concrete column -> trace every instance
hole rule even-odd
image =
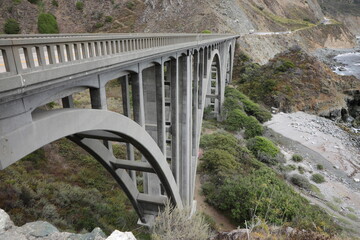
[[[190,183],[191,175],[191,150],[192,146],[191,139],[191,129],[192,131],[191,125],[192,103],[191,97],[192,92],[191,75],[191,60],[189,56],[182,56],[179,60],[179,68],[180,104],[181,104],[180,111],[180,122],[181,142],[181,146],[180,177],[180,182],[179,186],[180,194],[182,198],[184,205],[190,205],[192,201],[190,198],[191,181]]]
[[[102,87],[98,88],[90,88],[90,91],[91,105],[93,109],[101,109],[105,110],[107,109],[106,94],[105,87]]]
[[[157,121],[157,132],[158,144],[161,150],[162,150],[165,157],[166,159],[166,138],[165,133],[166,135],[165,122],[165,96],[164,75],[164,67],[163,63],[160,65],[156,65],[155,68],[156,93],[156,99]]]
[[[131,108],[130,104],[129,85],[129,78],[127,74],[126,76],[122,77],[120,81],[121,81],[122,97],[124,115],[130,118],[131,118]],[[135,159],[134,148],[132,144],[128,143],[126,143],[127,155],[127,159],[130,161],[135,161]],[[134,171],[130,171],[130,176],[132,179],[135,185],[137,184],[136,177],[136,172]]]
[[[200,50],[199,55],[199,79],[198,100],[198,108],[201,109],[203,108],[203,97],[202,99],[203,93],[203,89],[204,75],[204,71],[205,73],[206,69],[204,69],[204,50]]]
[[[143,82],[144,99],[145,127],[146,130],[158,144],[160,148],[165,146],[163,143],[161,147],[159,144],[159,140],[161,143],[165,138],[159,139],[159,133],[163,130],[159,130],[163,126],[158,124],[158,114],[161,114],[164,108],[162,110],[161,104],[158,103],[159,98],[157,95],[158,92],[157,87],[157,80],[156,78],[158,74],[155,72],[159,72],[158,67],[154,66],[152,67],[142,70]],[[144,189],[148,194],[153,195],[160,195],[161,193],[160,182],[156,174],[144,173]],[[164,74],[159,73],[160,76]],[[164,125],[166,123],[163,121]]]
[[[63,108],[74,108],[73,98],[71,94],[70,96],[69,96],[62,98],[62,102]]]
[[[106,87],[102,86],[98,88],[90,88],[90,91],[91,105],[93,109],[100,109],[105,110],[107,109],[106,92],[105,88]],[[104,145],[111,151],[112,151],[112,146],[110,142],[108,141],[103,141]]]
[[[179,67],[178,62],[178,58],[171,60],[170,65],[170,69],[171,103],[171,131],[172,139],[171,144],[172,142],[171,150],[172,148],[171,155],[172,153],[171,160],[171,167],[175,180],[179,185],[180,171],[180,144],[179,121],[179,73],[178,69]]]

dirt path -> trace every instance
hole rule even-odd
[[[220,232],[227,232],[235,229],[238,227],[233,224],[219,211],[205,202],[205,196],[201,195],[201,187],[200,178],[199,174],[196,175],[195,194],[195,199],[197,202],[197,209],[202,212],[211,217],[215,222],[217,226],[217,230]]]

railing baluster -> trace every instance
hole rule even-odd
[[[59,60],[59,62],[63,63],[66,62],[65,55],[65,48],[64,44],[60,44],[55,47],[57,47],[57,51]]]
[[[50,65],[51,64],[55,64],[56,63],[55,52],[55,46],[53,45],[48,45],[47,47],[47,51]]]
[[[66,44],[65,47],[66,49],[67,61],[74,61],[73,48],[73,44]]]
[[[32,50],[32,47],[24,47],[24,52],[26,64],[27,68],[34,68],[35,66]]]
[[[74,52],[74,56],[75,60],[80,60],[81,58],[80,50],[81,46],[79,43],[74,43],[73,46],[74,51],[72,52]]]
[[[44,51],[44,47],[42,46],[37,46],[36,48],[36,52],[39,65],[40,66],[45,66],[46,64],[45,56]]]
[[[88,49],[89,47],[89,43],[81,43],[81,47],[82,59],[86,59],[89,58],[89,53]]]

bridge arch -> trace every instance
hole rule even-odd
[[[163,204],[166,198],[160,196],[154,197],[139,193],[136,187],[124,169],[117,168],[118,165],[124,165],[123,161],[119,162],[103,144],[102,141],[96,140],[100,138],[115,141],[119,139],[127,141],[137,148],[146,158],[150,166],[146,166],[146,163],[142,163],[135,167],[156,173],[164,187],[168,197],[173,204],[182,208],[182,201],[179,194],[179,190],[169,167],[162,152],[155,141],[151,137],[142,127],[130,119],[122,115],[110,111],[87,109],[61,109],[34,113],[32,123],[3,136],[0,139],[0,149],[8,149],[0,155],[1,169],[5,168],[28,154],[45,145],[56,140],[64,137],[68,137],[95,157],[112,175],[122,188],[132,203],[141,220],[146,223],[146,214],[152,211],[156,213],[158,209],[154,204],[150,205],[147,203],[152,202]],[[129,167],[134,167],[131,163]]]

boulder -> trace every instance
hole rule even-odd
[[[105,240],[136,240],[135,236],[130,232],[121,232],[117,230],[116,230]]]
[[[0,209],[0,234],[4,232],[5,231],[6,231],[14,226],[14,224],[11,220],[9,216],[4,210]]]

